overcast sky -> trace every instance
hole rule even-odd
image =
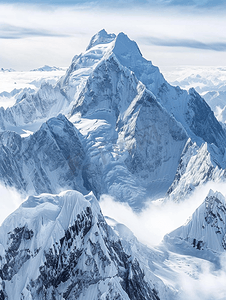
[[[171,5],[155,4],[162,2],[171,2],[166,0],[158,1],[133,0],[121,1],[102,1],[103,5],[81,1],[46,1],[42,0],[26,3],[16,3],[8,0],[6,5],[0,0],[0,68],[13,68],[17,70],[27,70],[42,66],[46,64],[67,67],[70,63],[73,56],[85,50],[91,37],[97,32],[103,28],[110,33],[118,33],[122,31],[137,42],[144,57],[150,60],[160,68],[166,66],[195,65],[219,66],[226,65],[226,11],[224,7],[213,5],[213,3],[218,4],[223,1],[195,0],[200,6],[189,5],[188,7],[180,4],[193,2],[191,1],[173,0]]]

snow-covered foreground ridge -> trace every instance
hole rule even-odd
[[[144,267],[135,256],[133,252],[126,252],[122,245],[121,241],[114,231],[107,224],[101,212],[96,198],[91,194],[85,197],[77,191],[67,191],[57,195],[45,194],[35,197],[31,196],[11,215],[5,221],[0,229],[0,271],[1,289],[0,294],[1,298],[10,300],[19,299],[90,299],[124,299],[159,300],[162,292],[164,299],[164,286],[160,279],[154,276],[150,270],[143,271]]]
[[[202,265],[206,264],[214,266],[210,261],[217,265],[221,254],[224,250],[222,242],[226,233],[225,227],[226,213],[225,198],[220,194],[211,191],[203,203],[197,210],[189,223],[166,236],[165,241],[159,249],[151,249],[141,244],[135,237],[129,229],[113,220],[108,220],[111,227],[107,224],[101,212],[98,201],[92,193],[85,196],[73,189],[56,194],[44,194],[37,196],[31,196],[13,213],[6,219],[0,228],[0,297],[4,300],[58,299],[121,300],[174,300],[188,299],[189,294],[182,282],[186,280],[194,285],[199,284],[199,275],[202,279]],[[219,290],[215,299],[223,299],[219,296],[224,289],[219,285]],[[195,299],[210,299],[202,296],[197,294]]]

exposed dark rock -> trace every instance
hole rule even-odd
[[[2,280],[11,280],[14,275],[16,274],[26,261],[30,259],[30,257],[34,254],[30,253],[30,249],[19,249],[22,241],[26,241],[32,239],[32,238],[34,234],[32,230],[30,230],[25,226],[20,228],[15,228],[13,232],[9,232],[8,235],[8,240],[9,246],[5,253],[5,257],[0,259],[1,263],[2,263],[2,267],[0,270],[0,276]]]

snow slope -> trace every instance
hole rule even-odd
[[[221,193],[210,190],[209,193],[202,204],[197,209],[192,216],[188,223],[172,232],[165,237],[166,242],[172,244],[176,245],[180,248],[180,244],[185,244],[187,248],[192,247],[200,251],[205,250],[209,250],[213,252],[222,252],[226,250],[226,202],[225,198]]]

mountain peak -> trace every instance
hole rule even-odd
[[[92,37],[88,46],[86,50],[86,51],[99,44],[107,44],[111,42],[115,39],[116,35],[114,34],[108,34],[105,29],[103,29],[100,31]]]
[[[130,40],[128,36],[122,32],[120,32],[117,36],[115,40],[115,44],[114,49],[113,51],[115,55],[124,55],[124,56],[129,54],[132,53],[133,57],[142,56],[142,55],[135,41]]]

